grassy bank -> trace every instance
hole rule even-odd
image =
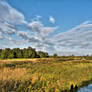
[[[42,58],[44,59],[19,59],[5,60],[1,60],[0,63],[0,77],[1,81],[0,82],[0,86],[2,90],[2,91],[6,92],[15,91],[16,89],[16,92],[62,92],[64,90],[68,90],[70,89],[72,84],[74,85],[81,86],[83,85],[83,81],[87,81],[92,79],[92,60],[66,60],[62,60],[62,58],[46,58],[48,59]]]

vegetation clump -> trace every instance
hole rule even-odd
[[[4,49],[0,49],[0,58],[2,59],[6,59],[19,58],[44,58],[49,57],[48,53],[47,52],[37,51],[33,48],[29,47],[28,48],[20,49],[21,48],[16,48],[12,49],[8,48]]]
[[[82,58],[81,61],[78,56],[78,60],[76,56],[76,60],[68,57],[61,57],[57,58],[45,58],[27,59],[17,59],[1,60],[0,63],[0,86],[2,89],[0,92],[12,92],[10,91],[19,92],[76,92],[76,90],[82,86],[85,86],[91,83],[92,83],[92,60],[85,60],[85,62]]]

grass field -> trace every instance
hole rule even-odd
[[[69,92],[64,90],[70,90],[72,84],[73,86],[77,85],[79,87],[85,84],[82,83],[84,83],[87,81],[89,83],[88,81],[92,79],[92,60],[82,60],[77,59],[73,60],[69,60],[67,59],[65,60],[61,58],[45,58],[41,59],[19,59],[5,60],[1,60],[0,63],[0,87],[1,91],[0,92],[64,92],[62,91]]]

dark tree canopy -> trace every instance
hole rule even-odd
[[[18,48],[10,49],[11,48],[1,49],[0,50],[0,58],[2,59],[15,58],[40,58],[49,57],[48,53],[40,51],[37,52],[34,48],[30,47],[22,49]]]
[[[44,57],[49,57],[48,53],[40,51],[37,52],[39,58],[40,56],[41,58]]]
[[[53,56],[55,58],[59,56],[55,53]]]

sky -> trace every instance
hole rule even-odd
[[[37,51],[41,50],[42,51],[49,52],[47,53],[52,54],[56,53],[59,55],[73,55],[71,54],[78,55],[92,55],[92,10],[92,0],[47,0],[0,0],[0,48],[26,48],[30,46],[36,49]]]

